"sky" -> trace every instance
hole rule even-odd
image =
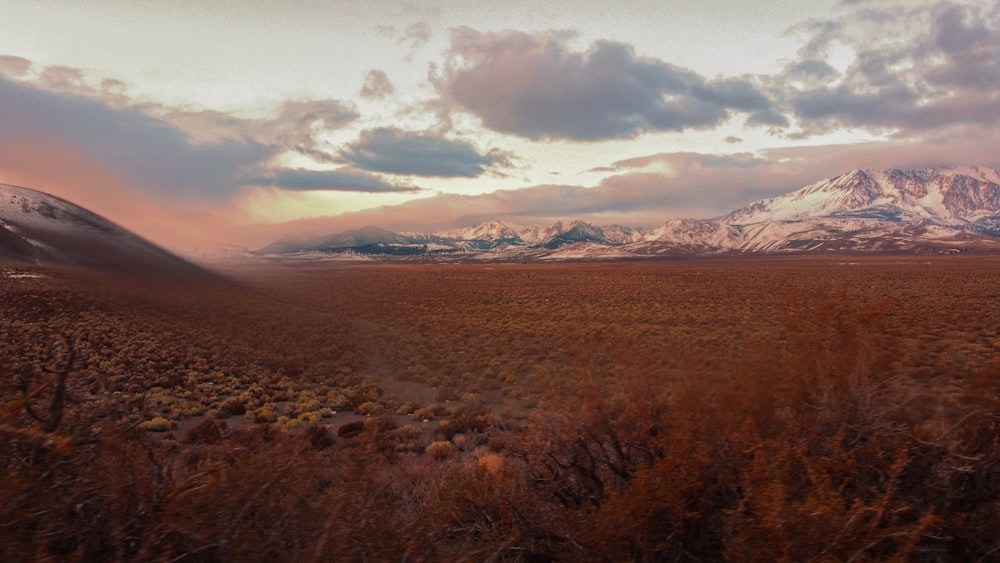
[[[1000,164],[1000,1],[847,0],[777,0],[472,2],[467,0],[383,1],[172,0],[5,0],[0,38],[0,182],[43,190],[82,205],[172,250],[222,242],[258,248],[280,237],[338,232],[371,224],[399,231],[434,231],[498,219],[517,225],[545,225],[561,219],[652,228],[669,218],[706,218],[855,169]]]

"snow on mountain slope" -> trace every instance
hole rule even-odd
[[[546,242],[556,236],[560,235],[566,230],[562,222],[556,222],[546,227],[534,226],[524,226],[519,228],[517,232],[520,238],[528,244],[540,244]]]
[[[704,246],[711,247],[728,248],[732,239],[738,235],[738,228],[735,233],[732,228],[716,219],[704,220],[680,219],[670,219],[660,226],[653,229],[641,231],[641,240],[648,242],[665,242],[683,245]]]
[[[743,225],[772,221],[802,221],[824,217],[849,217],[878,218],[890,221],[908,221],[923,220],[942,225],[961,226],[982,218],[1000,215],[1000,172],[987,168],[973,167],[969,168],[952,168],[884,171],[858,170],[830,179],[824,180],[782,196],[756,201],[719,219],[725,223]]]
[[[200,269],[143,239],[114,223],[63,199],[30,189],[0,183],[0,253],[19,259],[46,264],[74,265],[103,270],[156,274],[175,273],[191,274],[202,273]]]
[[[604,244],[583,241],[560,246],[549,252],[539,253],[536,258],[540,260],[556,261],[561,260],[604,260],[625,258],[633,256],[630,252],[624,250],[619,246],[611,246]]]
[[[782,251],[801,250],[807,240],[834,250],[869,250],[914,248],[923,243],[952,241],[964,244],[981,235],[986,235],[986,242],[995,243],[994,237],[1000,235],[1000,172],[984,167],[934,168],[910,170],[858,170],[813,184],[785,195],[754,202],[716,220],[728,226],[733,238],[710,241],[720,247],[747,251]]]
[[[962,175],[977,179],[982,181],[996,184],[1000,184],[1000,171],[991,168],[979,166],[965,166],[963,167],[952,167],[941,170],[948,171],[955,175]]]
[[[500,221],[489,221],[470,227],[436,232],[433,234],[437,237],[460,240],[508,241],[515,241],[520,242],[521,238],[513,228]]]
[[[581,221],[557,222],[547,226],[513,226],[501,221],[491,221],[462,229],[443,230],[432,235],[383,233],[384,246],[363,250],[374,254],[418,256],[423,255],[493,259],[597,259],[615,257],[754,252],[852,251],[902,251],[949,246],[973,246],[1000,249],[1000,171],[984,166],[901,170],[857,170],[832,178],[823,180],[784,195],[753,202],[726,215],[710,219],[670,219],[655,228],[643,229],[615,226],[597,226]],[[345,241],[353,240],[350,232],[330,237]]]

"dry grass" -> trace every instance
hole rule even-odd
[[[593,265],[379,265],[259,271],[239,285],[221,282],[185,288],[131,287],[57,271],[42,278],[6,279],[0,289],[0,553],[4,560],[567,560],[987,560],[1000,550],[994,531],[1000,523],[1000,445],[996,428],[1000,417],[1000,288],[996,258],[948,257],[711,260]]]

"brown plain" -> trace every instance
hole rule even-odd
[[[719,259],[573,264],[368,264],[258,268],[237,273],[234,279],[131,283],[63,270],[8,268],[0,276],[0,553],[4,560],[534,560],[988,560],[1000,553],[1000,360],[1000,257],[910,255]]]

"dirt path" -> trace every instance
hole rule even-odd
[[[359,345],[364,356],[365,366],[367,372],[382,389],[394,395],[399,402],[415,401],[425,405],[436,402],[438,390],[428,385],[418,382],[400,380],[392,370],[381,351],[376,344],[375,334],[381,327],[375,323],[367,320],[358,318],[354,321],[358,333]]]

